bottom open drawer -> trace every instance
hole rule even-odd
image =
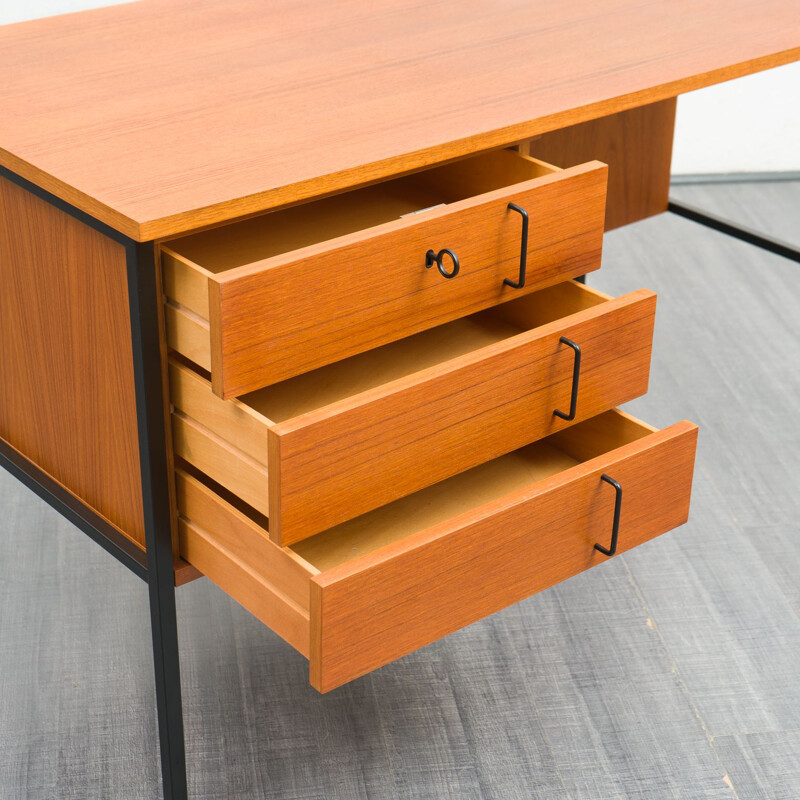
[[[620,509],[617,553],[627,550],[687,521],[697,435],[697,426],[685,421],[659,431],[616,409],[590,419],[286,548],[270,541],[265,519],[204,477],[177,470],[181,555],[310,659],[310,683],[323,693],[607,559],[595,544],[610,549],[616,506]]]

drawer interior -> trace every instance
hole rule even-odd
[[[486,463],[290,546],[292,551],[318,570],[323,571],[352,560],[513,492],[649,435],[654,428],[618,410],[613,410],[572,426],[535,443]]]
[[[513,151],[503,150],[488,153],[315,201],[169,241],[165,247],[211,273],[216,274],[381,224],[443,204],[447,204],[557,172],[557,168]]]
[[[278,423],[334,403],[485,347],[608,301],[608,296],[573,281],[562,283],[360,354],[243,396],[236,399],[264,417],[267,424]]]

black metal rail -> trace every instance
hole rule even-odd
[[[755,230],[735,224],[728,220],[711,214],[692,206],[670,200],[668,204],[668,211],[738,239],[765,250],[794,261],[800,262],[800,248],[786,242],[773,238],[765,236]]]
[[[139,577],[146,581],[147,577],[146,559],[142,550],[101,517],[93,513],[68,491],[3,441],[0,439],[0,465],[52,507],[62,516],[78,528]]]

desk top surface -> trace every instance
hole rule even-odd
[[[376,0],[143,0],[129,4],[0,27],[0,163],[136,239],[148,240],[252,213],[510,143],[577,122],[676,95],[706,85],[800,59],[800,16],[794,0]]]

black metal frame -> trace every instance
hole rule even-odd
[[[515,281],[506,277],[503,281],[503,284],[516,289],[524,288],[526,282],[527,260],[529,229],[529,216],[527,211],[522,207],[510,201],[507,206],[507,210],[515,211],[520,214],[522,221],[521,240],[518,279]]]
[[[146,559],[142,550],[103,519],[92,512],[59,484],[42,472],[31,462],[2,440],[0,440],[0,466],[6,470],[50,505],[60,514],[114,556],[139,577],[146,581],[147,577]]]
[[[150,606],[163,793],[165,800],[187,800],[187,792],[172,542],[171,510],[165,424],[164,393],[158,312],[159,306],[154,243],[138,243],[73,206],[1,166],[0,175],[125,247],[138,431],[146,554],[27,459],[0,439],[0,464],[62,515],[148,584]]]
[[[670,200],[668,204],[668,211],[743,241],[760,248],[794,261],[800,262],[800,248],[775,238],[765,236],[755,230],[735,224],[728,220],[709,213],[692,206]]]

